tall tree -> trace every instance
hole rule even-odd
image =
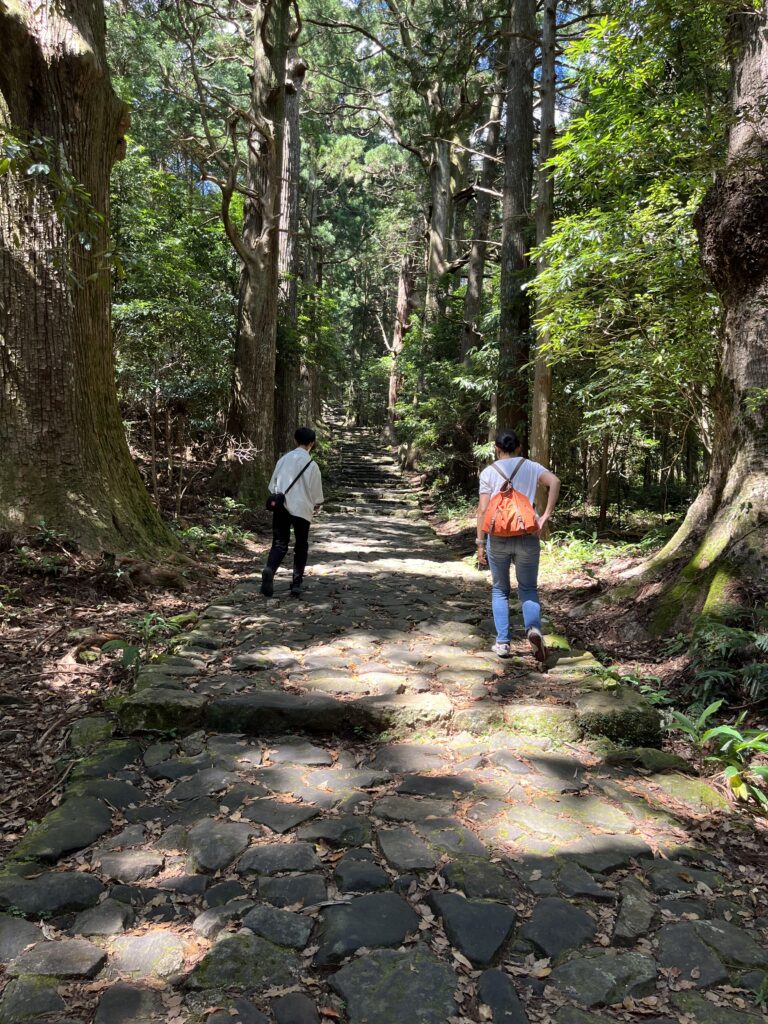
[[[287,66],[280,210],[278,267],[280,288],[277,333],[275,386],[275,444],[278,452],[288,450],[298,421],[300,357],[298,341],[298,280],[300,261],[299,237],[300,215],[300,164],[301,160],[300,109],[301,91],[307,67],[294,46],[288,54]]]
[[[731,39],[736,52],[732,62],[731,119],[726,166],[700,208],[697,219],[703,263],[722,298],[724,321],[717,371],[715,406],[716,424],[709,483],[693,505],[678,533],[650,564],[654,571],[693,552],[657,606],[654,622],[658,629],[667,629],[692,611],[724,615],[742,599],[741,580],[750,580],[764,587],[768,566],[768,366],[768,138],[768,3],[764,0],[758,9],[740,9],[731,15]]]
[[[528,393],[526,365],[529,357],[529,313],[527,296],[523,288],[527,273],[530,241],[534,130],[533,119],[534,75],[537,43],[536,0],[511,0],[508,26],[509,40],[505,97],[506,104],[501,256],[499,348],[499,378],[497,416],[498,425],[525,433],[527,422]]]
[[[4,53],[0,66],[0,131],[6,155],[0,162],[0,524],[13,530],[40,522],[69,534],[89,549],[150,551],[172,544],[131,460],[117,404],[110,323],[109,174],[114,161],[124,153],[128,109],[113,93],[105,55],[105,21],[102,0],[65,0],[37,4],[0,2],[0,30]]]
[[[557,22],[558,0],[544,0],[541,40],[541,66],[539,91],[540,133],[538,160],[536,206],[535,213],[537,246],[541,247],[552,232],[554,209],[554,173],[550,163],[555,139]],[[530,450],[532,459],[544,465],[549,466],[551,434],[550,407],[552,391],[552,370],[547,357],[547,328],[541,327],[537,334],[534,364],[534,379],[531,415],[531,441]],[[542,273],[546,266],[544,252],[539,248],[536,273]]]

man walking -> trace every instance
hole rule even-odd
[[[276,465],[269,483],[269,491],[284,498],[273,511],[273,541],[266,565],[262,572],[261,593],[268,597],[272,597],[274,576],[285,556],[289,545],[291,526],[294,532],[294,552],[293,571],[290,593],[297,598],[300,594],[308,553],[308,535],[313,516],[324,501],[320,469],[310,456],[316,442],[316,432],[308,427],[299,427],[294,434],[297,447],[280,458]]]

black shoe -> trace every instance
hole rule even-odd
[[[290,592],[291,596],[295,597],[299,597],[302,592],[302,579],[294,579],[290,586]]]
[[[262,570],[261,594],[272,598],[274,590],[273,583],[274,571],[267,567]]]

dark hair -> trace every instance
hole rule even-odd
[[[500,430],[497,434],[495,440],[496,446],[505,453],[510,454],[514,453],[520,446],[521,442],[516,433],[510,430]]]
[[[305,426],[301,426],[295,431],[294,438],[298,445],[302,445],[303,446],[316,441],[316,434],[314,430]]]

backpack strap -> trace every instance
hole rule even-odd
[[[311,456],[308,461],[291,483],[288,487],[284,493],[287,494],[291,489],[295,485],[312,462]]]
[[[515,477],[526,460],[526,458],[521,456],[517,465],[509,477],[501,470],[495,462],[491,465],[506,482],[509,487],[511,487]]]

